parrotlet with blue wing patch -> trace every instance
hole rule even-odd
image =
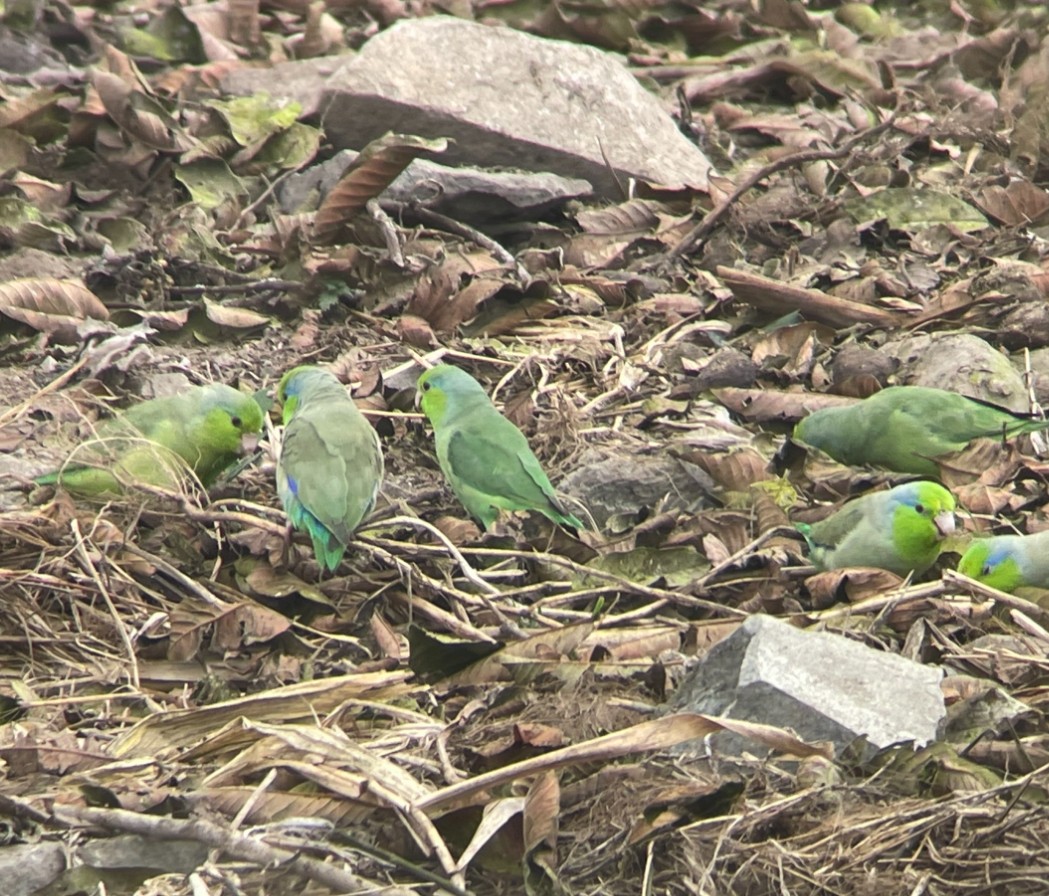
[[[332,571],[338,566],[357,527],[373,508],[383,477],[384,461],[378,436],[334,374],[315,366],[299,366],[284,374],[278,388],[278,400],[283,406],[284,435],[277,465],[277,491],[293,527],[309,534],[316,558],[322,569]]]

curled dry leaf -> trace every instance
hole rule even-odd
[[[92,82],[107,113],[124,133],[134,141],[155,150],[171,152],[182,152],[193,144],[182,133],[176,121],[166,114],[160,105],[145,94],[135,90],[120,77],[108,72],[97,71],[93,74]]]
[[[962,451],[937,458],[941,479],[946,487],[953,491],[975,481],[988,486],[1000,486],[1010,481],[1023,465],[1022,457],[1014,442],[1003,443],[1001,439],[988,439],[982,438],[973,441]]]
[[[96,295],[77,281],[48,278],[23,278],[0,284],[0,313],[48,334],[60,342],[78,342],[77,326],[86,319],[105,320],[109,319],[109,311]]]
[[[353,162],[327,196],[317,212],[314,221],[314,243],[322,245],[334,242],[344,227],[365,208],[367,202],[380,194],[421,154],[431,152],[443,152],[448,145],[445,139],[427,140],[409,135],[388,134],[369,144]]]
[[[831,570],[819,573],[805,580],[805,586],[809,593],[814,607],[824,608],[844,600],[850,603],[856,603],[864,599],[889,592],[900,587],[903,581],[898,575],[885,570],[870,568],[848,568]]]
[[[722,489],[731,492],[746,492],[754,483],[769,479],[772,475],[769,471],[769,461],[757,451],[749,448],[743,448],[732,452],[714,454],[701,451],[680,451],[680,457],[698,466],[711,476]]]
[[[217,325],[234,329],[251,329],[267,325],[271,322],[270,318],[252,310],[225,305],[205,298],[204,305],[207,318]]]
[[[715,397],[733,413],[749,421],[758,423],[794,421],[823,408],[852,405],[856,400],[834,395],[797,392],[781,392],[759,389],[726,387],[713,390]]]

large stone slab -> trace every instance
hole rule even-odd
[[[1022,376],[1013,366],[1008,357],[975,335],[963,333],[940,333],[928,335],[919,334],[886,343],[881,351],[899,364],[894,380],[897,384],[928,386],[956,392],[1020,412],[1028,411],[1027,391]]]
[[[862,736],[867,754],[896,743],[907,742],[923,745],[937,739],[947,712],[939,683],[943,675],[941,668],[922,665],[895,654],[879,651],[836,634],[807,632],[769,616],[757,615],[748,618],[735,633],[715,646],[683,682],[671,701],[673,708],[790,728],[807,741],[831,741],[839,752]],[[710,740],[715,751],[734,755],[744,750],[761,756],[766,750],[759,744],[728,734],[717,734]]]
[[[333,74],[322,99],[321,118],[329,139],[339,148],[358,149],[388,131],[456,141],[441,157],[441,163],[512,167],[584,178],[603,194],[619,198],[619,189],[608,165],[623,179],[630,177],[671,188],[706,189],[710,165],[703,153],[679,132],[670,116],[614,56],[594,48],[535,37],[500,26],[486,26],[449,17],[405,20],[371,38],[354,58]]]

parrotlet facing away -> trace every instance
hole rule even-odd
[[[884,389],[854,405],[819,410],[802,419],[795,427],[793,439],[822,450],[839,462],[850,465],[875,465],[900,472],[937,477],[940,472],[934,458],[960,451],[975,438],[1011,438],[1049,428],[1049,421],[1030,418],[945,390],[914,386],[896,386]]]
[[[821,570],[858,566],[882,568],[903,576],[911,572],[922,573],[934,563],[940,551],[942,539],[955,529],[955,500],[952,494],[936,482],[918,481],[902,484],[890,490],[870,493],[845,504],[842,509],[816,524],[796,524],[808,543],[812,562]]]
[[[373,508],[383,478],[384,464],[378,435],[335,376],[328,371],[314,366],[299,366],[285,373],[278,386],[278,400],[283,406],[284,433],[276,473],[278,494],[293,526],[309,534],[316,558],[322,569],[333,571],[341,560],[356,528]]]
[[[433,425],[436,452],[440,466],[456,495],[471,515],[489,530],[501,510],[535,510],[555,523],[578,529],[585,528],[581,521],[562,507],[549,480],[519,429],[499,413],[479,383],[465,371],[449,365],[441,365],[424,372],[417,382],[422,409]]]
[[[176,486],[187,465],[206,487],[240,455],[254,450],[263,421],[263,412],[253,398],[227,385],[211,384],[192,388],[176,396],[153,399],[133,405],[118,417],[104,422],[99,428],[98,438],[82,445],[63,468],[35,479],[39,485],[58,484],[75,494],[87,497],[113,496],[123,493],[122,485],[137,483],[171,488]]]
[[[963,555],[958,567],[958,571],[985,584],[1010,593],[1020,587],[1049,588],[1049,530],[1029,535],[1008,535],[979,539],[973,542]]]

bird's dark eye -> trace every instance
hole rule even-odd
[[[981,571],[981,575],[984,576],[990,575],[992,568],[989,563],[983,566]]]
[[[923,505],[919,503],[915,505],[916,512],[920,515],[924,513],[925,509]]]
[[[428,382],[422,384],[422,390],[427,392],[430,388],[431,384]]]
[[[231,416],[231,422],[234,427],[238,428],[241,426],[242,422],[241,418],[237,416]]]

